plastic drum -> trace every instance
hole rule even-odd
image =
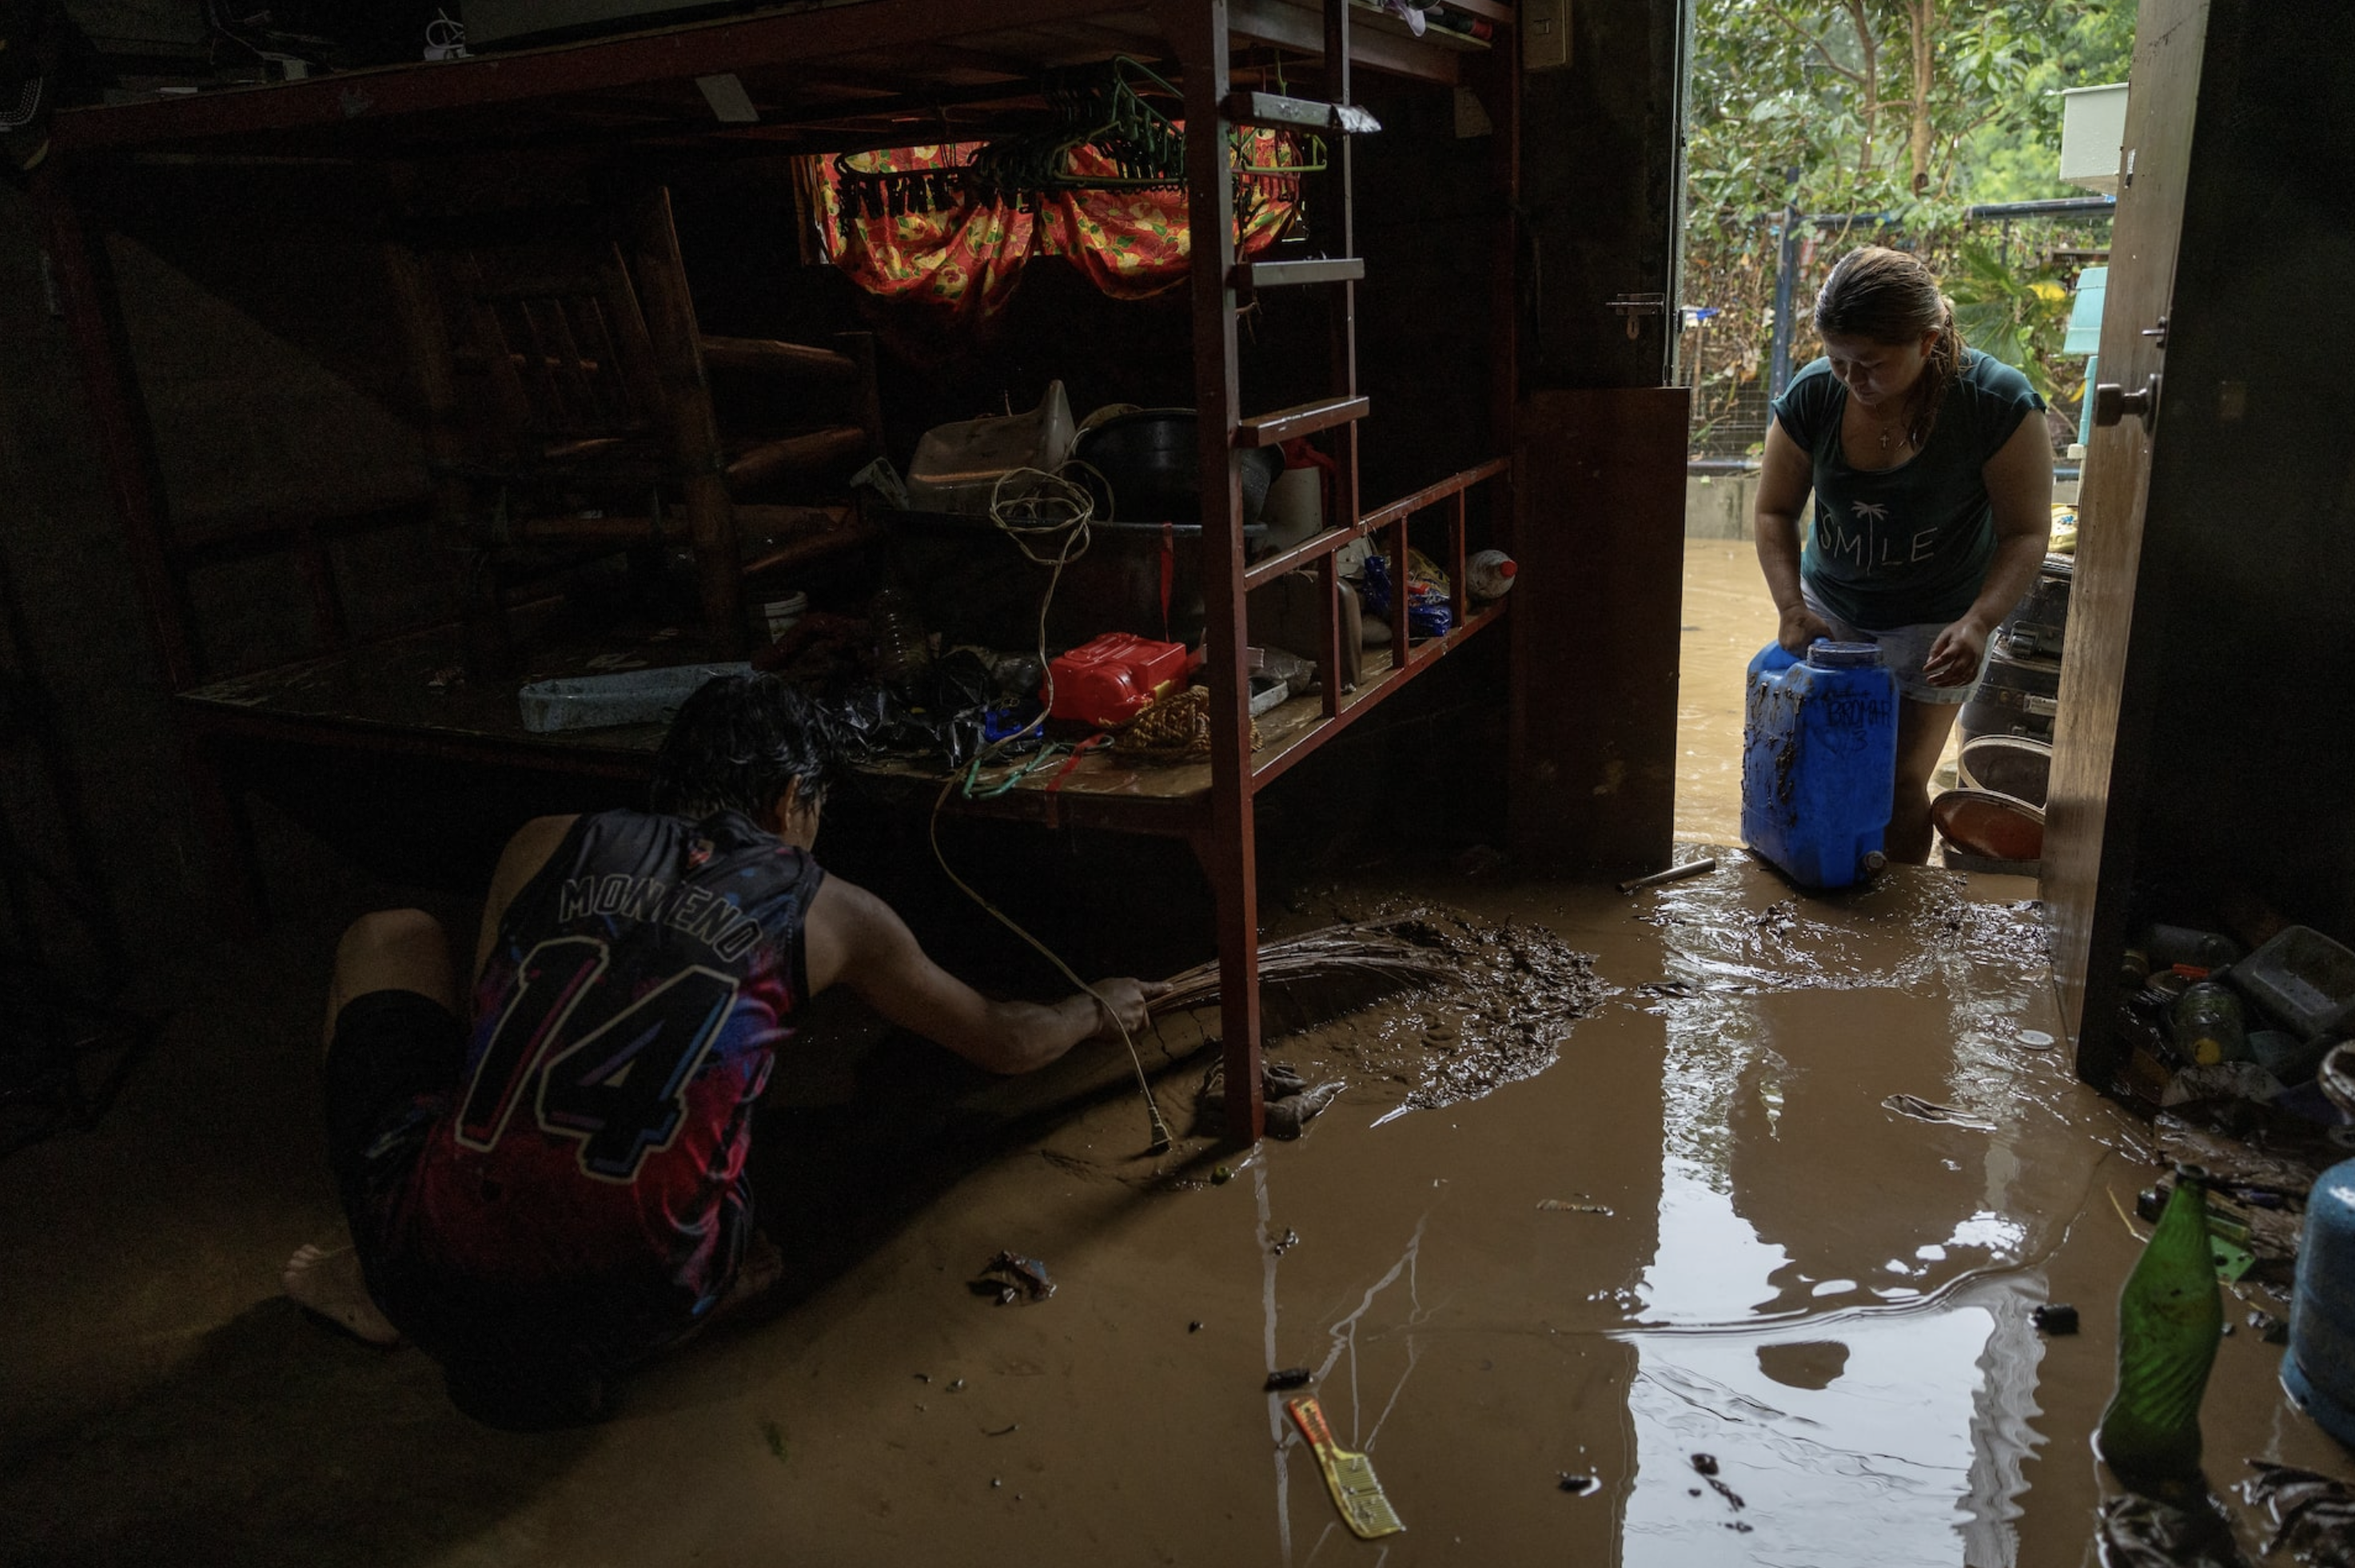
[[[2355,1159],[2330,1167],[2317,1181],[2310,1195],[2296,1271],[2287,1351],[2282,1364],[2282,1382],[2294,1399],[2340,1443],[2355,1446]],[[2342,1044],[2328,1054],[2317,1075],[2323,1091],[2344,1114],[2355,1115],[2355,1046]]]

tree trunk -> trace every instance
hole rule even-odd
[[[1858,170],[1859,175],[1870,172],[1874,163],[1878,121],[1881,108],[1877,65],[1878,43],[1865,13],[1864,0],[1847,0],[1847,5],[1859,48],[1861,63],[1861,80],[1859,89],[1864,113],[1864,127]]]
[[[1931,97],[1934,81],[1935,26],[1935,0],[1912,0],[1907,8],[1912,59],[1911,123],[1908,147],[1912,189],[1917,196],[1927,190],[1934,147],[1934,133],[1931,117]]]

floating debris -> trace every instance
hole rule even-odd
[[[1926,1122],[1989,1132],[1996,1130],[1996,1124],[1955,1107],[1932,1102],[1913,1095],[1901,1093],[1889,1096],[1881,1103],[1883,1108]]]
[[[1007,1251],[999,1251],[983,1267],[979,1276],[967,1283],[975,1294],[993,1297],[999,1306],[1018,1301],[1040,1302],[1052,1296],[1056,1287],[1042,1262]]]
[[[2137,1493],[2109,1499],[2102,1505],[2097,1533],[2103,1568],[2249,1568],[2232,1539],[2230,1525],[2205,1498],[2195,1509],[2181,1509]]]
[[[1269,1061],[1263,1063],[1263,1097],[1266,1135],[1287,1141],[1301,1137],[1308,1123],[1338,1097],[1347,1086],[1341,1079],[1309,1086],[1297,1070],[1283,1063]],[[1197,1093],[1197,1109],[1202,1128],[1221,1120],[1224,1108],[1224,1062],[1214,1061],[1206,1072]]]
[[[1302,1366],[1273,1371],[1268,1374],[1263,1386],[1265,1392],[1276,1392],[1305,1387],[1314,1379],[1311,1369]]]
[[[1694,1453],[1689,1459],[1693,1469],[1706,1478],[1708,1485],[1716,1491],[1738,1512],[1747,1507],[1744,1499],[1719,1477],[1719,1463],[1713,1456],[1704,1453]],[[1692,1495],[1700,1496],[1699,1490],[1694,1489]]]
[[[1651,874],[1618,883],[1619,891],[1625,895],[1671,884],[1714,872],[1718,868],[1714,857],[1705,857],[1669,867]]]
[[[1565,1471],[1559,1474],[1558,1487],[1560,1490],[1574,1495],[1582,1495],[1593,1489],[1597,1483],[1596,1478],[1590,1475],[1576,1474]]]
[[[1610,1206],[1599,1203],[1548,1198],[1539,1202],[1536,1206],[1541,1212],[1572,1212],[1613,1216],[1614,1212]]]
[[[2080,1328],[2080,1313],[2073,1304],[2047,1303],[2036,1307],[2031,1313],[2032,1323],[2038,1330],[2051,1336],[2076,1335]]]
[[[2241,1484],[2245,1501],[2266,1508],[2276,1529],[2263,1551],[2269,1556],[2286,1546],[2303,1562],[2316,1568],[2355,1568],[2355,1487],[2318,1473],[2256,1459],[2247,1462],[2257,1474]]]

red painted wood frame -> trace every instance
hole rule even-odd
[[[60,113],[39,188],[95,429],[166,679],[176,694],[202,680],[150,429],[102,250],[73,182],[121,153],[389,157],[536,140],[613,141],[605,112],[619,93],[692,103],[698,75],[786,73],[805,90],[770,124],[730,128],[674,115],[628,134],[640,142],[769,151],[891,145],[891,117],[912,105],[1007,103],[1028,94],[1039,69],[1137,47],[1139,19],[1162,34],[1179,66],[1188,124],[1225,128],[1231,48],[1267,44],[1327,59],[1326,97],[1349,104],[1351,61],[1430,83],[1479,87],[1492,116],[1488,408],[1498,444],[1509,440],[1518,384],[1514,255],[1520,128],[1518,50],[1512,9],[1499,0],[1452,0],[1456,8],[1497,23],[1491,48],[1464,52],[1354,26],[1348,0],[869,0],[860,4],[695,24],[561,48]],[[1195,370],[1201,445],[1213,779],[1208,805],[1124,818],[1135,830],[1185,832],[1218,894],[1217,917],[1230,1138],[1248,1144],[1263,1133],[1253,795],[1503,611],[1468,604],[1463,577],[1466,492],[1487,482],[1497,540],[1510,548],[1512,465],[1500,457],[1367,514],[1360,510],[1355,268],[1320,269],[1313,283],[1332,289],[1333,398],[1254,420],[1241,413],[1231,188],[1223,133],[1188,140]],[[1407,584],[1408,519],[1444,508],[1454,629],[1420,643],[1395,612],[1392,668],[1346,698],[1341,690],[1337,550],[1356,538],[1380,535],[1401,599]],[[1324,678],[1324,717],[1270,758],[1253,759],[1245,671],[1246,592],[1284,572],[1310,566],[1323,588],[1318,663]],[[1245,564],[1236,450],[1288,428],[1335,431],[1337,526],[1255,567]],[[210,752],[240,723],[183,716],[191,790],[240,907],[259,908],[243,858],[225,851],[243,832]],[[449,739],[345,731],[343,743],[450,752]],[[1355,138],[1337,136],[1345,258],[1357,249],[1348,202]],[[301,732],[256,718],[253,732]]]

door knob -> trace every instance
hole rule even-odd
[[[2118,384],[2097,384],[2094,394],[2093,422],[2097,426],[2115,426],[2127,417],[2139,417],[2147,431],[2151,425],[2158,398],[2160,377],[2156,372],[2148,375],[2143,387],[2130,392]]]

